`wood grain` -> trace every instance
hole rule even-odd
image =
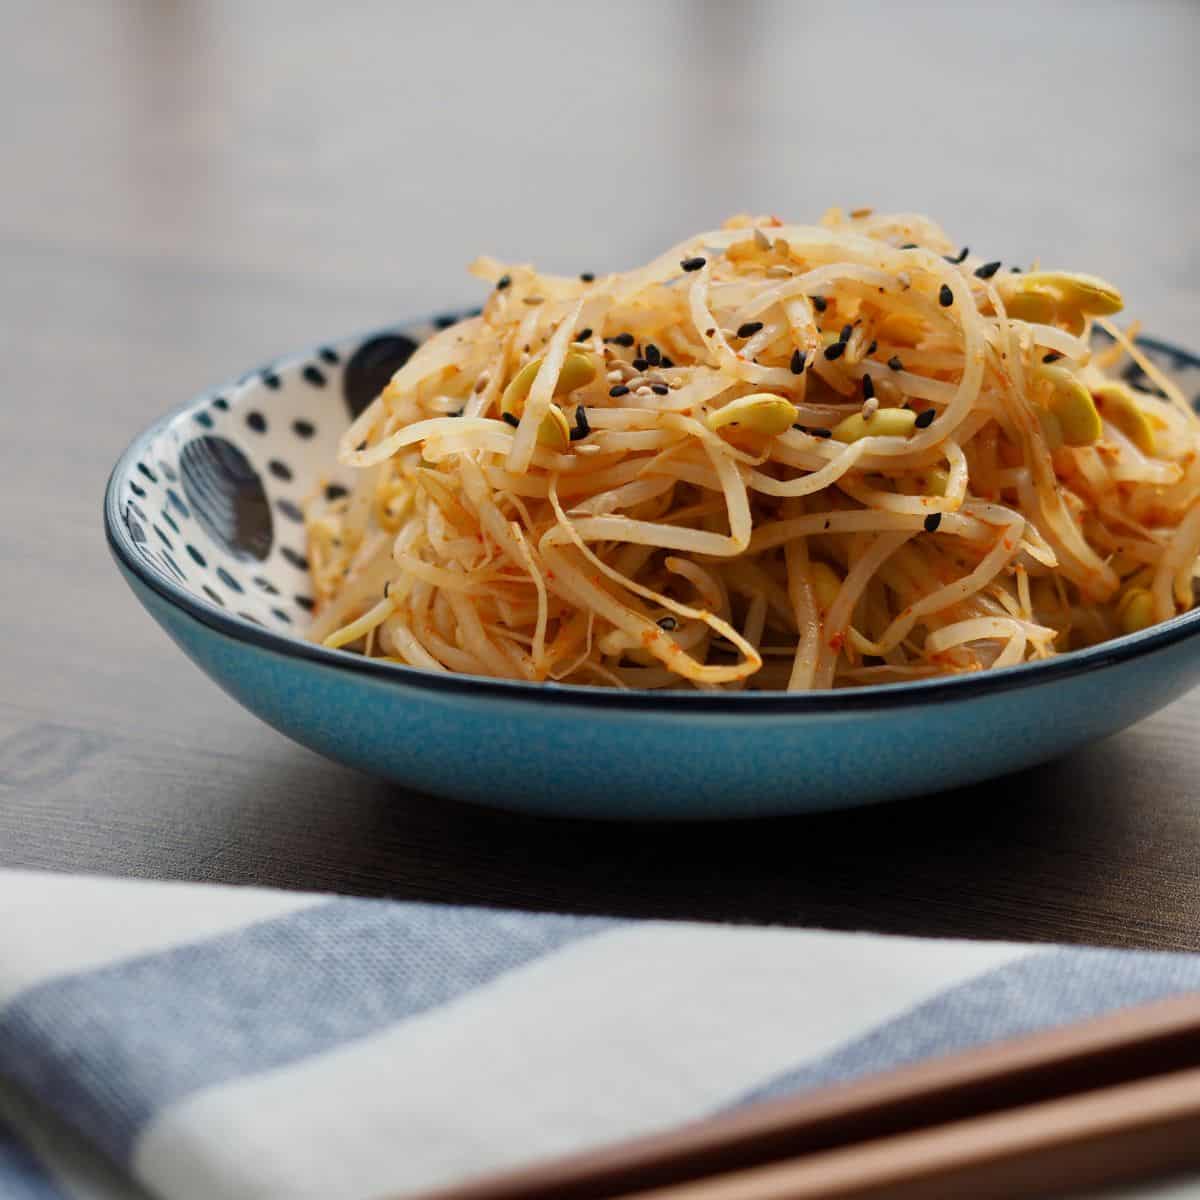
[[[814,215],[830,202],[928,209],[987,256],[1092,269],[1114,277],[1157,333],[1200,342],[1200,233],[1194,219],[1200,11],[1193,5],[914,6],[900,23],[889,5],[671,3],[553,6],[129,2],[9,3],[0,64],[6,184],[0,211],[0,463],[5,515],[0,534],[0,865],[233,882],[548,909],[1200,949],[1200,696],[1189,697],[1135,729],[1056,764],[965,791],[844,815],[709,828],[621,827],[517,818],[407,794],[321,760],[253,721],[187,663],[135,604],[106,557],[98,514],[106,472],[130,437],[170,405],[291,347],[474,299],[462,265],[481,249],[566,270],[618,268],[738,208]]]

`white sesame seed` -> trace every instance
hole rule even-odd
[[[769,251],[771,247],[771,243],[764,233],[759,228],[755,227],[753,231],[754,239],[756,245],[760,250]]]
[[[872,397],[864,401],[862,408],[862,415],[865,420],[869,420],[879,408],[879,401],[876,397]]]

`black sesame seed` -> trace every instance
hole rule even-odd
[[[737,337],[744,339],[752,336],[758,332],[763,328],[763,322],[759,321],[752,321],[742,324],[737,331]]]
[[[313,599],[303,595],[295,595],[294,598],[296,604],[305,611],[312,612],[315,606]]]
[[[140,461],[137,465],[138,471],[148,480],[153,483],[158,483],[158,478],[150,468]]]
[[[634,344],[634,336],[630,333],[626,332],[615,336],[610,341],[625,348],[631,348]]]
[[[609,397],[616,398],[629,394],[630,389],[627,385],[620,384],[612,387],[609,391]]]
[[[260,576],[255,576],[253,582],[266,593],[270,595],[279,595],[278,590],[267,578]]]
[[[189,555],[196,564],[202,568],[207,567],[207,561],[203,554],[191,544],[187,544],[186,549]]]
[[[683,271],[688,272],[692,272],[700,269],[706,264],[706,259],[700,256],[696,256],[682,260],[680,264]]]
[[[902,361],[899,357],[894,355],[889,359],[887,364],[890,369],[898,371],[903,369],[903,365]]]
[[[1014,266],[1009,269],[1013,273],[1022,273],[1022,269],[1018,266]]]
[[[264,385],[273,390],[279,389],[281,385],[281,381],[279,377],[275,372],[268,369],[263,371],[261,375],[261,379]]]
[[[214,420],[210,413],[204,412],[198,412],[194,414],[194,420],[204,428],[212,428],[214,424]]]
[[[299,437],[305,439],[310,439],[315,435],[316,429],[315,425],[309,421],[301,419],[297,419],[292,426],[294,433]]]
[[[268,464],[268,469],[273,476],[282,481],[287,482],[292,479],[292,472],[287,464],[277,459],[273,459]]]
[[[791,373],[798,375],[803,372],[805,365],[805,355],[800,349],[795,349],[791,357],[790,364]]]
[[[663,384],[652,384],[651,387],[652,392],[660,396],[668,394],[669,390],[668,386]]]
[[[711,327],[705,330],[704,335],[707,339],[713,337],[716,333],[715,327]]]
[[[276,501],[276,508],[288,519],[298,523],[303,523],[304,517],[303,513],[298,506],[284,498],[282,498]]]
[[[875,390],[872,378],[869,374],[862,377],[862,391],[864,399],[870,399],[875,396]]]
[[[579,277],[582,282],[587,283],[592,283],[595,279],[595,274],[591,272],[582,272]]]
[[[1050,364],[1057,361],[1064,356],[1060,353],[1051,351],[1043,356],[1042,361],[1045,364]]]
[[[665,632],[674,632],[678,627],[678,623],[675,617],[671,616],[664,616],[657,621],[657,626]]]
[[[1000,260],[985,263],[975,270],[974,274],[981,279],[990,279],[999,269],[1002,264]]]
[[[969,252],[969,248],[964,246],[957,256],[944,256],[947,262],[955,265],[959,265],[964,262]]]
[[[339,363],[340,358],[336,350],[330,347],[323,347],[318,352],[319,357],[328,364],[335,365]]]
[[[950,307],[953,303],[953,293],[948,284],[942,284],[939,290],[939,304],[943,307]]]
[[[841,357],[845,350],[845,342],[838,341],[833,343],[825,348],[824,355],[827,360],[834,360]]]
[[[571,441],[575,441],[580,440],[588,436],[591,432],[585,408],[581,405],[577,407],[575,414],[575,426],[571,431],[569,436]]]
[[[866,355],[872,355],[876,350],[878,344],[876,340],[872,340],[868,346],[866,351]]]
[[[213,401],[213,407],[221,411],[228,411],[229,407],[229,402],[227,398],[218,395]]]
[[[512,281],[511,276],[505,273],[496,283],[496,290],[505,290],[511,285]]]
[[[502,413],[502,419],[508,424],[513,427],[518,427],[520,423],[518,418],[513,413]]]
[[[827,299],[823,296],[819,295],[815,295],[810,298],[813,308],[819,313],[825,313],[827,306]]]
[[[650,343],[645,348],[644,357],[648,364],[652,366],[658,366],[661,361],[661,352],[656,345]]]
[[[853,324],[845,324],[840,331],[838,340],[844,344],[848,341],[853,332]]]
[[[647,359],[640,357],[632,360],[632,364],[631,364],[635,371],[642,372],[646,371],[650,365]]]
[[[339,484],[329,484],[325,489],[325,496],[328,502],[333,502],[348,495],[348,489]]]
[[[319,368],[311,364],[303,368],[302,375],[306,382],[315,387],[324,387],[326,380],[325,375]]]
[[[915,423],[915,427],[921,429],[926,428],[932,424],[936,416],[936,410],[931,408],[920,413],[916,418]]]
[[[252,411],[246,415],[246,423],[249,428],[255,432],[260,433],[265,433],[267,429],[267,422],[262,413],[256,411]]]
[[[589,327],[579,331],[576,335],[575,340],[578,342],[584,342],[589,340],[593,334],[593,330]]]
[[[667,369],[673,368],[675,365],[671,359],[664,355],[661,360],[660,365],[662,368]]]
[[[813,436],[818,438],[827,439],[832,437],[832,430],[824,427],[814,427],[809,430],[809,433]]]
[[[202,589],[211,601],[221,607],[225,607],[224,601],[218,593],[208,585],[203,585]]]
[[[940,525],[942,517],[941,512],[935,512],[926,516],[923,523],[925,531],[931,533],[936,532]]]
[[[909,242],[901,245],[900,248],[902,250],[909,250],[913,249],[918,248],[918,244]]]

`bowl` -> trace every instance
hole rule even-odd
[[[425,337],[457,318],[443,317],[334,342],[271,364],[194,400],[138,436],[115,466],[104,499],[105,530],[117,564],[140,602],[194,662],[249,711],[297,741],[333,759],[428,793],[538,814],[625,819],[743,818],[843,808],[969,784],[1055,757],[1129,725],[1175,699],[1200,679],[1200,608],[1136,634],[1038,663],[956,677],[815,693],[628,692],[429,673],[325,648],[303,640],[311,609],[300,504],[324,476],[329,488],[346,487],[351,477],[335,465],[337,438]],[[1200,389],[1200,358],[1146,339],[1143,347],[1192,394]],[[1135,365],[1125,373],[1134,386],[1148,386]]]

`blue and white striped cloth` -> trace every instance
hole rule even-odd
[[[805,1089],[1200,987],[1200,956],[915,939],[796,930],[565,917],[229,888],[0,871],[0,1195],[9,1200],[81,1197],[207,1200],[216,1197],[334,1200],[423,1192],[486,1172],[666,1128],[762,1098]]]

